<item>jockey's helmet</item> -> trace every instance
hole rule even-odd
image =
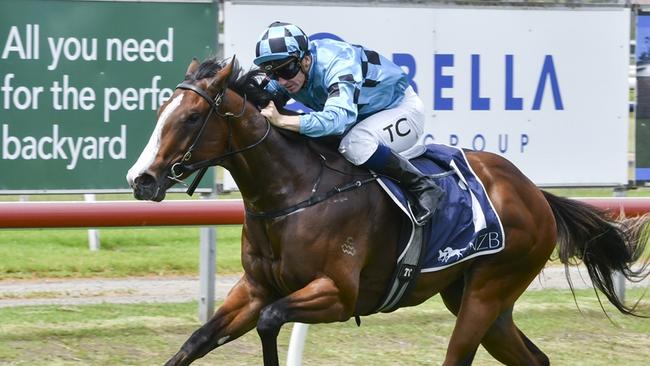
[[[309,40],[306,34],[298,27],[292,24],[275,21],[263,32],[256,45],[256,57],[253,62],[258,66],[273,61],[281,60],[290,57],[295,57],[302,59],[305,54],[308,50],[308,44]]]

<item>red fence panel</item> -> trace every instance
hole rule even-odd
[[[100,227],[149,226],[160,226],[181,225],[185,226],[242,224],[244,219],[244,206],[242,200],[215,200],[175,201],[171,200],[161,202],[123,201],[75,202],[0,202],[0,228],[55,228]],[[650,198],[579,198],[579,200],[594,206],[611,211],[615,215],[621,212],[628,216],[641,215],[650,212]]]
[[[181,225],[209,225],[242,224],[244,219],[244,206],[242,200],[217,200],[175,201],[171,200],[160,202],[123,201],[75,202],[0,202],[0,228],[54,228],[93,227],[154,226]]]
[[[601,198],[574,198],[576,199],[596,207],[607,210],[615,216],[621,213],[628,217],[641,215],[650,212],[650,197],[646,198],[634,197],[616,197],[612,198],[606,197]]]

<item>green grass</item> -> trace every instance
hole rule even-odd
[[[199,247],[199,228],[175,227],[167,228],[109,229],[100,229],[101,247],[99,251],[93,252],[88,249],[87,230],[78,229],[60,230],[43,229],[39,230],[0,230],[0,279],[16,278],[73,277],[109,277],[183,275],[196,275],[198,271]],[[241,272],[240,251],[241,226],[217,226],[217,270],[221,273],[230,273]]]
[[[177,350],[184,341],[198,326],[195,303],[177,304],[104,305],[20,307],[0,309],[0,365],[160,365]],[[567,289],[526,292],[516,307],[515,316],[521,329],[558,365],[646,365],[650,340],[650,320],[623,316],[606,307],[616,325],[607,320],[592,292],[587,290],[577,291],[581,312],[577,310],[570,293]],[[418,307],[398,310],[394,313],[364,317],[359,329],[352,320],[345,323],[325,324],[310,327],[303,361],[303,365],[422,365],[441,364],[455,319],[437,297]],[[261,348],[256,332],[252,331],[243,337],[216,350],[195,364],[200,365],[261,365]],[[279,336],[280,360],[284,364],[291,326],[285,326]],[[477,355],[474,365],[498,365],[482,348]],[[629,290],[628,297],[637,298],[643,290]],[[650,313],[650,302],[646,299],[642,304],[646,314]]]
[[[568,197],[613,197],[613,192],[612,188],[545,188],[543,189],[556,195]],[[637,188],[625,191],[626,196],[631,197],[650,197],[650,187],[637,187]]]

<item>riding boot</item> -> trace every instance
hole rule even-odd
[[[423,225],[432,217],[439,205],[445,193],[435,182],[433,178],[422,173],[405,158],[391,150],[387,156],[383,168],[374,171],[380,174],[385,175],[399,182],[401,186],[413,195],[415,199],[414,206],[412,208],[416,224]]]

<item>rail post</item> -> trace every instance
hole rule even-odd
[[[214,312],[215,289],[216,277],[216,229],[214,226],[200,227],[199,273],[199,300],[198,315],[201,323],[206,323],[212,316]],[[201,194],[201,199],[206,199],[213,198],[210,194]]]
[[[100,249],[101,245],[99,230],[95,228],[89,228],[88,231],[89,251],[97,251]],[[84,194],[84,201],[89,202],[96,202],[96,194]]]
[[[288,349],[287,355],[287,359],[286,366],[301,366],[302,362],[302,357],[307,336],[309,325],[302,323],[294,323]]]

